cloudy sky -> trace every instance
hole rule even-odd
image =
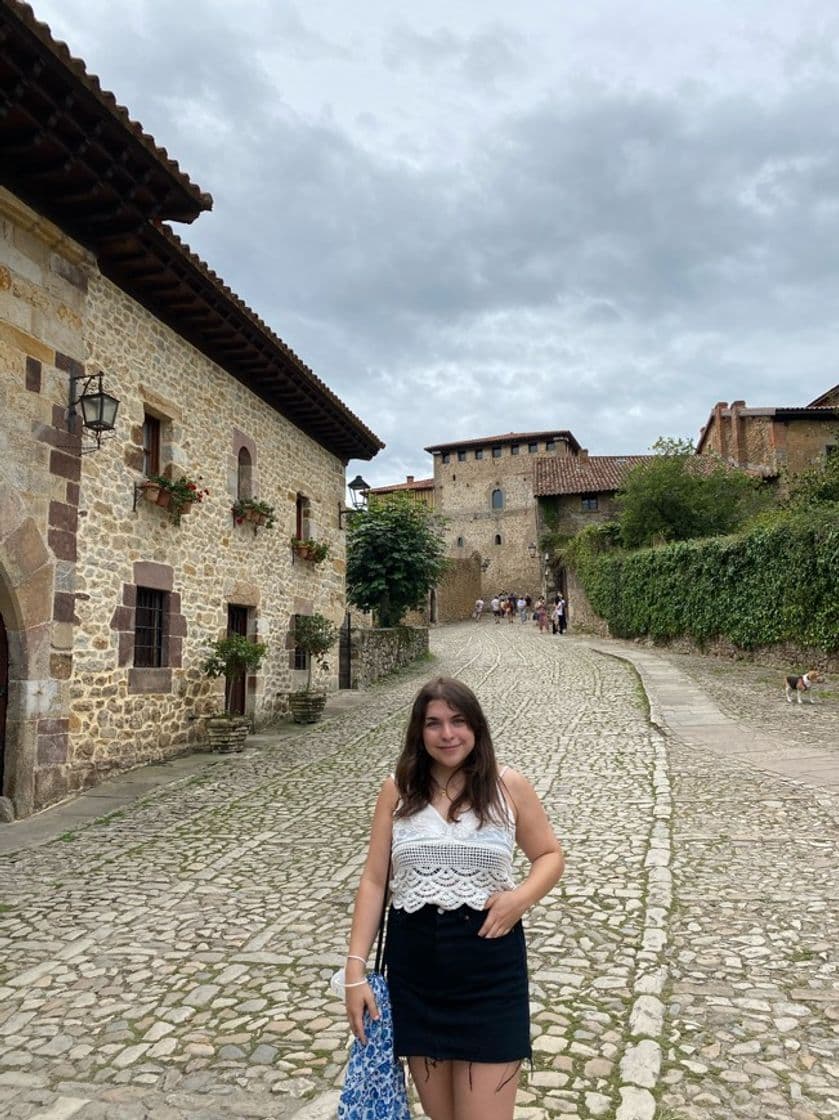
[[[658,435],[696,435],[716,400],[745,399],[750,405],[802,405],[839,381],[839,7],[831,0],[522,0],[317,0],[32,0],[35,10],[215,201],[214,211],[178,231],[388,445],[372,463],[352,463],[374,486],[431,473],[427,444],[517,430],[568,428],[592,454],[643,453]]]

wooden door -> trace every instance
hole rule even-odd
[[[242,672],[226,680],[226,708],[231,714],[240,715],[245,715],[246,685],[246,675]],[[227,632],[228,636],[239,635],[247,637],[248,633],[248,608],[244,606],[228,604],[228,623]]]

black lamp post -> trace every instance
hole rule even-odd
[[[103,390],[103,372],[90,375],[71,375],[70,380],[70,396],[68,414],[68,431],[73,431],[73,422],[78,413],[77,406],[81,407],[82,427],[94,435],[96,449],[100,447],[103,436],[114,431],[120,400]],[[76,395],[77,386],[80,381],[84,382],[80,393]]]

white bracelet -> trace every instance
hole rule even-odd
[[[344,982],[344,988],[351,988],[364,985],[368,983],[366,978],[360,981],[348,983]]]
[[[346,960],[357,960],[366,965],[367,961],[366,958],[356,955],[351,954],[347,954]]]

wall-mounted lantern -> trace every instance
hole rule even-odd
[[[103,437],[114,432],[116,418],[120,401],[103,389],[103,374],[101,370],[98,374],[88,375],[81,374],[71,375],[69,382],[69,407],[67,415],[68,432],[73,430],[73,422],[78,413],[77,405],[81,408],[82,427],[94,436],[96,446],[82,449],[91,450],[100,448]],[[84,384],[77,396],[77,387],[80,380]]]
[[[350,499],[352,504],[352,508],[339,508],[339,528],[344,528],[344,519],[350,516],[354,513],[366,507],[370,486],[359,474],[354,479],[347,484],[350,494]]]

